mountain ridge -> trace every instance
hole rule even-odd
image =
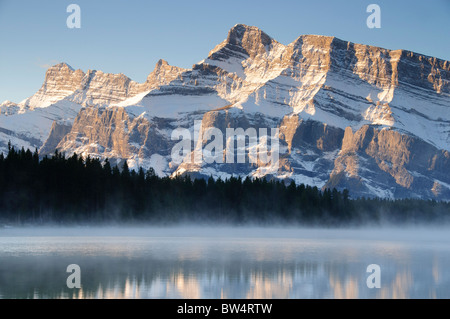
[[[137,83],[122,74],[114,75],[89,70],[85,73],[66,64],[58,64],[47,71],[48,77],[39,91],[24,103],[1,103],[0,108],[0,147],[5,148],[7,138],[13,137],[14,144],[40,147],[42,155],[57,147],[62,152],[112,158],[120,162],[126,159],[131,167],[153,167],[161,175],[189,174],[199,176],[227,177],[236,174],[253,177],[268,176],[322,187],[351,188],[357,196],[418,197],[450,200],[450,62],[404,50],[392,50],[345,41],[335,37],[315,35],[302,35],[288,45],[281,44],[256,27],[237,24],[229,31],[226,39],[213,48],[205,59],[187,69],[171,66],[164,60],[159,60],[145,82]],[[176,166],[170,158],[170,150],[174,145],[169,132],[177,128],[193,129],[194,121],[202,121],[205,127],[278,127],[280,131],[280,159],[278,165],[241,165],[209,164],[193,165],[186,162]],[[26,122],[28,117],[44,124],[21,128],[17,123]]]

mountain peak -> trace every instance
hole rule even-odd
[[[3,101],[0,105],[1,106],[14,104],[16,103],[9,101],[11,100],[7,100]]]
[[[155,67],[157,68],[163,66],[169,66],[169,63],[165,60],[161,59],[157,62]]]
[[[229,30],[227,38],[213,49],[209,54],[208,59],[211,60],[224,60],[231,55],[238,56],[248,55],[252,58],[259,54],[265,53],[269,46],[277,44],[279,43],[273,39],[259,28],[254,26],[250,26],[242,24],[237,24]]]
[[[148,75],[146,83],[151,83],[151,86],[154,87],[161,85],[167,84],[179,76],[183,72],[187,70],[174,66],[169,65],[167,61],[160,59],[156,64],[154,70]]]
[[[64,62],[61,62],[61,63],[54,65],[48,69],[57,69],[55,70],[67,69],[71,71],[75,71],[75,69],[74,69],[68,64]]]
[[[268,45],[272,43],[273,39],[265,33],[260,29],[258,27],[241,24],[237,24],[230,29],[226,42],[231,44],[238,45],[242,45],[249,40],[258,40],[264,45]]]
[[[159,59],[155,66],[153,73],[154,72],[160,72],[165,69],[172,68],[166,60],[160,59]]]
[[[65,78],[69,77],[73,74],[82,72],[81,70],[75,71],[76,70],[69,65],[69,64],[63,62],[58,64],[54,65],[47,69],[46,74],[45,82],[52,81],[52,80],[56,81],[57,78]]]
[[[258,27],[254,26],[251,26],[243,24],[235,24],[229,31],[229,33],[242,33],[248,31],[261,31]]]

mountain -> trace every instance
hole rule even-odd
[[[49,68],[43,86],[35,95],[18,104],[6,102],[0,105],[0,148],[4,151],[9,140],[13,145],[39,148],[41,155],[52,153],[56,148],[70,156],[73,152],[110,159],[119,164],[126,160],[130,167],[154,168],[158,175],[189,174],[193,176],[223,178],[233,175],[276,178],[326,188],[349,189],[353,196],[399,198],[412,197],[450,201],[450,63],[446,61],[404,50],[391,50],[344,41],[331,36],[305,35],[284,46],[256,27],[239,24],[230,30],[226,39],[215,47],[206,58],[189,69],[177,68],[160,59],[145,83],[136,83],[125,76],[94,71],[75,70],[63,63]],[[224,135],[218,143],[224,146],[231,145],[231,139],[225,135],[226,128],[265,129],[279,128],[279,157],[277,161],[251,161],[248,154],[245,163],[210,163],[206,160],[192,161],[197,151],[205,148],[213,139],[194,143],[181,164],[173,160],[172,151],[179,141],[171,139],[174,130],[184,128],[194,135],[195,123],[201,123],[200,134],[205,135],[210,128],[218,128]],[[225,147],[216,157],[223,159],[239,150],[239,144],[229,149]],[[259,148],[266,139],[259,135]],[[248,141],[245,148],[253,150]]]
[[[38,148],[44,151],[53,152],[62,137],[62,133],[68,133],[63,129],[71,126],[79,111],[84,107],[94,106],[92,107],[107,106],[122,101],[140,94],[145,94],[159,86],[167,84],[178,76],[184,69],[167,65],[166,61],[160,60],[157,64],[144,83],[138,83],[131,80],[123,74],[107,74],[100,71],[89,70],[85,73],[80,70],[75,70],[66,63],[61,63],[51,67],[47,71],[43,85],[34,95],[17,104],[5,100],[0,106],[0,151],[5,151],[9,139],[13,145],[22,146],[33,149]],[[55,133],[58,137],[55,141]]]

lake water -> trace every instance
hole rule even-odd
[[[446,229],[350,229],[240,228],[204,227],[136,228],[0,228],[0,298],[234,298],[422,298],[450,298],[450,231]],[[69,289],[65,283],[70,273],[66,272],[68,264],[78,264],[81,270],[81,288]],[[368,276],[367,265],[378,264],[381,270],[380,288],[369,289],[366,282]]]

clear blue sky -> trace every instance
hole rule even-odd
[[[207,0],[166,0],[162,1],[112,0],[107,1],[99,0],[40,0],[0,0],[0,103],[6,99],[18,102],[36,92],[42,84],[47,66],[62,62],[66,62],[76,69],[96,69],[111,73],[122,73],[139,82],[144,81],[160,57],[167,60],[169,64],[189,68],[195,63],[205,58],[212,48],[226,38],[228,30],[237,23],[257,26],[281,43],[288,44],[303,34],[316,34],[334,36],[353,42],[379,46],[390,49],[405,49],[450,60],[450,0],[342,0],[225,0],[221,1]],[[382,29],[369,29],[366,25],[366,6],[372,3],[380,4],[382,15]],[[66,9],[71,2],[81,6],[81,29],[67,29],[66,22],[68,15]]]

